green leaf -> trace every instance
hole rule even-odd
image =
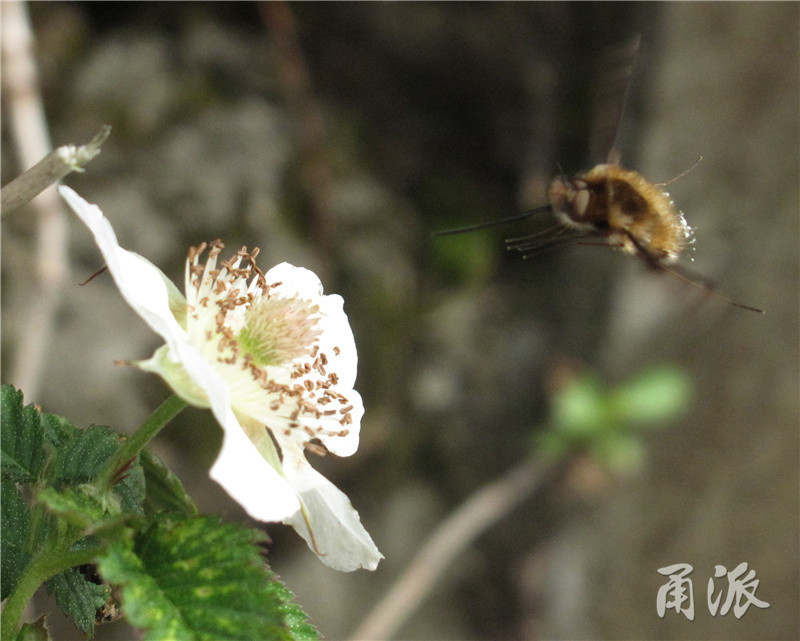
[[[143,505],[145,498],[145,480],[144,473],[137,459],[137,462],[130,466],[122,480],[114,486],[114,491],[119,497],[121,510],[126,513],[132,513],[138,515],[144,515]]]
[[[53,577],[44,583],[54,596],[61,610],[73,619],[77,627],[86,633],[94,629],[97,611],[105,605],[110,593],[110,587],[105,584],[99,584],[87,577],[77,568],[72,568]]]
[[[279,607],[279,611],[283,614],[284,623],[291,633],[290,639],[294,641],[318,641],[320,637],[318,631],[308,621],[308,616],[297,603],[294,602],[295,595],[281,582],[276,578],[270,583],[274,596],[283,602]]]
[[[144,506],[146,513],[151,514],[162,511],[179,513],[185,516],[192,516],[197,514],[197,508],[184,489],[179,479],[167,468],[163,464],[157,456],[148,450],[142,450],[139,461],[144,475],[146,494]]]
[[[92,426],[84,431],[72,425],[64,418],[41,412],[31,405],[22,407],[22,394],[9,385],[2,385],[2,440],[0,444],[3,476],[20,482],[31,482],[36,480],[46,461],[45,441],[55,452],[50,481],[57,487],[72,486],[85,483],[96,477],[110,458],[120,447],[119,435],[104,426]],[[145,488],[143,473],[139,465],[133,464],[114,489],[119,499],[121,510],[141,514]]]
[[[688,377],[683,371],[673,366],[661,365],[646,370],[613,391],[610,396],[610,404],[619,421],[643,424],[648,423],[654,424],[664,422],[675,418],[687,407],[691,394],[691,385]]]
[[[82,430],[74,425],[66,419],[57,415],[41,412],[40,419],[44,428],[46,442],[51,445],[54,450],[58,450],[64,442],[76,437]]]
[[[54,461],[53,482],[56,487],[85,484],[98,475],[120,447],[119,435],[104,426],[90,426],[86,431],[77,430],[74,434],[63,439],[60,444]],[[125,471],[121,481],[115,485],[114,491],[120,503],[115,509],[140,515],[143,514],[142,504],[144,500],[145,492],[144,474],[138,464],[134,463]]]
[[[572,377],[553,400],[551,427],[537,436],[537,446],[543,453],[562,458],[576,449],[589,449],[598,461],[617,472],[631,470],[639,466],[644,455],[644,447],[633,434],[644,426],[662,423],[673,418],[686,407],[690,394],[690,384],[686,375],[678,368],[664,365],[645,370],[611,391],[602,385],[598,377],[590,374],[582,374]]]
[[[37,501],[44,505],[61,519],[83,530],[95,529],[107,519],[110,511],[114,513],[114,518],[119,512],[118,506],[109,506],[107,501],[93,495],[88,486],[81,487],[66,487],[60,490],[49,488],[41,490],[37,495]]]
[[[613,473],[620,474],[629,474],[640,469],[645,458],[646,452],[644,445],[640,439],[631,434],[613,433],[593,441],[591,450],[596,460]]]
[[[4,477],[0,483],[0,559],[1,566],[0,583],[0,599],[5,599],[14,588],[20,576],[30,560],[30,554],[27,547],[30,528],[30,512],[14,482]]]
[[[44,615],[37,620],[38,621],[23,624],[20,629],[15,638],[15,641],[51,641],[50,635],[45,624],[45,617]]]
[[[46,456],[43,446],[44,432],[37,409],[31,405],[23,407],[23,393],[14,389],[11,385],[3,384],[0,390],[0,408],[2,412],[0,420],[0,465],[3,477],[22,482],[32,482],[36,479],[44,464]]]
[[[147,631],[145,638],[152,641],[165,639],[182,640],[311,640],[319,637],[300,609],[291,603],[292,596],[265,566],[258,543],[265,538],[263,532],[222,523],[215,517],[195,517],[183,519],[170,515],[158,518],[154,524],[131,540],[114,544],[98,564],[105,580],[121,586],[124,612],[132,624]]]
[[[556,431],[572,440],[586,440],[596,436],[598,432],[605,431],[609,426],[609,420],[604,391],[596,377],[589,375],[578,375],[570,381],[560,393],[555,397],[552,410],[553,414],[553,424]]]
[[[57,486],[66,484],[73,485],[85,483],[97,476],[103,468],[105,464],[119,447],[119,438],[107,428],[93,425],[86,430],[77,432],[74,436],[63,441],[60,446],[54,462],[54,482]]]

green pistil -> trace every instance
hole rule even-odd
[[[283,364],[309,353],[316,339],[321,332],[317,327],[319,308],[308,301],[295,298],[263,298],[250,306],[245,315],[245,323],[237,337],[241,352],[250,356],[258,367]]]

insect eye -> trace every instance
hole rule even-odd
[[[572,205],[574,210],[577,215],[582,216],[585,214],[589,203],[590,195],[588,189],[583,188],[577,190],[574,195],[572,201]]]

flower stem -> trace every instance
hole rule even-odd
[[[4,604],[0,626],[0,641],[11,641],[14,637],[19,626],[19,622],[27,605],[40,585],[49,578],[69,568],[91,562],[101,552],[101,546],[77,551],[65,552],[59,549],[47,548],[40,551],[31,561],[21,575],[15,587],[6,600]]]
[[[130,461],[135,458],[156,434],[171,420],[187,406],[187,402],[173,394],[158,407],[133,434],[129,435],[122,446],[100,475],[98,480],[103,484],[108,484],[117,473]]]

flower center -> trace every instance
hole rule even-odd
[[[276,298],[268,295],[252,303],[245,313],[243,326],[236,338],[242,351],[251,356],[257,366],[281,365],[300,357],[309,355],[312,346],[322,331],[317,326],[319,307],[309,301],[296,298]]]
[[[215,241],[189,250],[186,269],[186,328],[191,340],[223,377],[230,392],[230,402],[240,420],[267,427],[271,433],[304,444],[312,439],[319,439],[322,444],[316,451],[322,452],[327,445],[321,439],[347,436],[351,429],[354,405],[339,389],[338,364],[342,351],[330,337],[324,341],[332,323],[322,314],[321,299],[302,295],[291,279],[294,272],[284,270],[286,281],[273,275],[269,278],[254,264],[258,249],[248,252],[244,247],[228,260],[217,261],[223,246],[221,242]],[[206,263],[200,264],[200,256],[209,248]]]

